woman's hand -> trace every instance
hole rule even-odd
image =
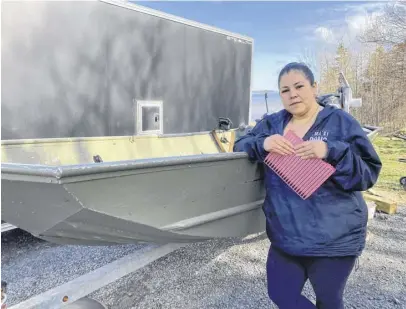
[[[326,157],[328,149],[326,143],[322,141],[306,141],[294,147],[295,153],[303,159],[317,158],[322,159]]]
[[[264,141],[264,147],[265,151],[270,152],[274,152],[282,155],[286,155],[293,154],[295,153],[293,145],[287,139],[282,136],[278,134],[277,134],[267,137]]]

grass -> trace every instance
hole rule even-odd
[[[406,158],[406,141],[398,138],[383,137],[378,135],[373,141],[374,146],[379,155],[383,165],[378,181],[374,187],[373,190],[382,195],[391,198],[400,203],[406,204],[406,192],[400,184],[400,177],[406,177],[406,163],[399,162],[399,158]]]

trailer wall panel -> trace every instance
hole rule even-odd
[[[162,101],[162,134],[190,133],[215,129],[219,117],[230,117],[235,128],[241,123],[248,123],[251,77],[252,42],[130,9],[102,2],[23,1],[23,2],[2,2],[2,139],[137,135],[137,101]]]

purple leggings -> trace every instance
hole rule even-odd
[[[357,256],[339,257],[298,257],[288,255],[273,247],[271,247],[268,254],[267,267],[268,294],[271,300],[281,309],[344,309],[343,296],[344,289],[348,278],[355,264]],[[316,306],[309,300],[305,297],[301,295],[302,290],[307,279],[309,279],[312,285],[316,295]]]

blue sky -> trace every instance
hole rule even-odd
[[[267,2],[239,1],[197,1],[193,2],[181,1],[176,2],[162,1],[136,1],[137,4],[220,28],[252,37],[255,43],[253,73],[253,89],[277,89],[277,78],[278,72],[287,62],[302,60],[304,56],[316,64],[317,53],[321,51],[333,51],[341,39],[355,48],[360,45],[356,40],[356,36],[363,28],[367,20],[367,16],[376,16],[380,14],[384,3],[375,1],[364,2],[360,1],[315,1],[311,2],[299,1],[295,2],[291,1],[281,2],[271,1]],[[318,69],[314,65],[315,75],[318,80]]]

